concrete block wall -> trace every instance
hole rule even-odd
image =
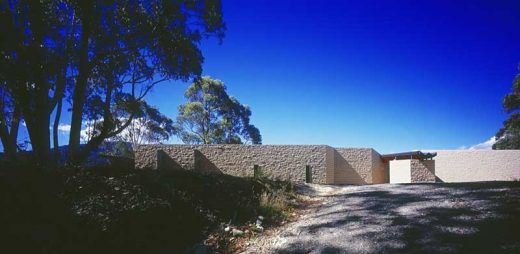
[[[334,165],[335,157],[334,159],[335,153],[335,149],[331,147],[327,146],[326,149],[326,183],[329,184],[334,184],[335,182],[335,177],[334,179],[335,171],[335,163]]]
[[[259,165],[263,173],[272,178],[298,182],[305,182],[306,166],[311,166],[312,176],[312,183],[327,183],[327,173],[332,171],[326,167],[333,165],[331,156],[330,147],[323,145],[139,145],[134,148],[136,168],[151,168],[155,169],[163,167],[188,170],[198,170],[208,172],[216,172],[239,176],[254,176],[254,165]],[[161,157],[168,159],[157,160],[157,154]],[[333,180],[329,176],[329,183]],[[326,155],[329,148],[329,156]]]
[[[421,160],[413,159],[410,162],[411,183],[428,182],[434,182],[436,181],[435,172],[435,160]]]
[[[390,178],[389,183],[410,183],[431,182],[435,182],[435,160],[427,160],[409,159],[407,160],[395,160],[389,161],[390,174]]]
[[[432,160],[421,161],[417,160],[406,160],[383,162],[380,155],[374,150],[370,148],[334,148],[323,145],[141,145],[134,147],[136,168],[164,168],[182,170],[198,170],[208,172],[224,173],[237,176],[252,176],[254,172],[253,168],[255,164],[261,166],[264,173],[272,177],[297,182],[305,182],[305,169],[307,165],[311,166],[313,183],[341,184],[371,184],[406,181],[411,182],[458,182],[481,181],[507,181],[520,179],[520,150],[494,151],[445,150],[437,151],[437,156]],[[403,170],[395,171],[399,168]]]
[[[378,152],[373,149],[372,150],[372,155],[371,153],[372,163],[372,183],[375,184],[389,183],[389,172],[388,163],[386,163],[382,160],[381,156]]]
[[[307,165],[311,166],[313,183],[342,184],[362,184],[383,183],[388,180],[388,169],[382,161],[380,155],[371,148],[334,148],[323,145],[140,145],[134,147],[136,168],[146,168],[159,169],[164,168],[182,170],[196,170],[206,172],[223,173],[238,176],[254,176],[254,165],[259,165],[264,173],[272,178],[300,182],[305,182],[305,169]]]
[[[520,150],[439,150],[436,157],[434,158],[436,162],[435,167],[435,171],[438,181],[445,182],[460,182],[483,181],[508,181],[520,179]]]
[[[334,148],[334,184],[369,184],[373,183],[373,170],[374,166],[372,162],[376,161],[375,155],[372,148]],[[377,160],[381,158],[378,154]]]

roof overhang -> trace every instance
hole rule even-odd
[[[395,153],[389,154],[385,154],[381,156],[383,160],[383,161],[387,162],[391,160],[396,160],[415,159],[422,160],[431,159],[437,155],[437,153],[424,153],[420,151],[412,151],[410,152]]]

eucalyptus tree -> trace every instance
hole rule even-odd
[[[117,109],[115,110],[111,119],[113,121],[115,134],[106,137],[105,139],[112,141],[120,141],[134,145],[149,143],[158,143],[169,139],[174,134],[175,129],[173,120],[161,113],[158,109],[147,104],[146,102],[141,101],[137,109],[132,111],[131,120],[129,117],[129,113],[125,110],[119,111],[123,114],[119,114]],[[92,119],[94,120],[87,120],[87,128],[82,131],[83,133],[82,138],[87,144],[91,144],[96,139],[101,140],[100,137],[103,133],[106,126],[104,118]],[[126,125],[123,129],[122,125]]]
[[[225,29],[222,17],[221,4],[219,0],[206,0],[164,1],[160,0],[124,1],[12,1],[2,0],[0,4],[0,34],[10,34],[0,39],[1,80],[14,100],[21,108],[22,116],[26,123],[34,153],[40,162],[48,161],[50,147],[49,119],[53,111],[60,112],[64,97],[71,105],[71,127],[69,139],[70,162],[80,162],[104,140],[120,133],[146,108],[144,97],[154,86],[162,81],[173,79],[189,80],[201,74],[203,57],[199,49],[201,39],[214,36],[222,40]],[[84,147],[80,147],[80,139],[84,121],[93,119],[100,121],[99,131]],[[54,124],[59,123],[59,114],[55,114]]]
[[[503,123],[503,127],[497,132],[496,137],[496,142],[493,146],[493,149],[497,149],[501,150],[506,149],[520,149],[520,74],[517,74],[513,81],[512,91],[504,97],[503,102],[503,107],[506,112],[511,114],[509,118]]]
[[[184,143],[193,144],[239,144],[244,142],[249,142],[255,144],[261,144],[261,136],[259,131],[254,125],[250,124],[251,109],[248,106],[240,104],[237,99],[228,95],[224,83],[206,76],[196,80],[192,84],[185,93],[188,102],[180,106],[176,124],[177,134]]]
[[[19,112],[26,124],[33,151],[40,162],[47,162],[50,146],[50,136],[49,129],[51,113],[57,104],[63,90],[59,84],[61,72],[65,57],[62,42],[66,41],[66,31],[61,29],[66,22],[67,9],[55,1],[0,1],[0,32],[2,36],[0,40],[0,81],[12,100],[13,112]],[[7,111],[2,111],[2,118],[10,117]],[[13,137],[17,129],[12,128]]]
[[[144,105],[144,97],[158,82],[170,79],[187,80],[200,74],[202,70],[201,65],[203,58],[197,44],[202,38],[213,35],[222,38],[224,29],[220,1],[157,1],[127,2],[112,4],[108,6],[84,1],[80,5],[78,16],[83,17],[78,60],[78,79],[72,95],[73,100],[71,130],[69,141],[72,160],[81,160],[104,139],[117,135],[128,126],[135,117],[142,113]],[[92,107],[98,111],[96,114],[103,117],[101,130],[98,135],[88,143],[83,151],[79,150],[80,134],[86,103],[89,99],[100,102],[102,106]],[[101,83],[92,81],[90,73],[100,73],[101,81],[106,84],[100,91],[89,93],[89,88]],[[100,94],[104,96],[89,98],[89,94]],[[127,119],[123,123],[119,119]],[[141,91],[138,95],[137,90]]]

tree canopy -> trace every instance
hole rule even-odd
[[[139,117],[133,119],[128,127],[110,140],[120,141],[136,145],[148,143],[159,143],[167,140],[173,135],[175,130],[174,123],[171,119],[161,113],[156,109],[152,107],[148,107]]]
[[[180,106],[176,124],[177,128],[177,134],[184,143],[193,144],[240,144],[245,142],[249,142],[253,144],[261,144],[261,136],[259,131],[255,126],[250,123],[251,110],[247,105],[243,105],[235,98],[227,94],[226,87],[222,81],[206,76],[196,80],[192,84],[185,93],[188,102]]]
[[[511,114],[509,118],[503,123],[503,127],[497,132],[496,137],[497,142],[493,145],[493,149],[497,149],[501,150],[506,149],[520,149],[520,74],[517,74],[513,81],[512,91],[504,97],[503,102],[503,107],[506,112]],[[519,68],[520,71],[520,65]]]
[[[54,126],[59,125],[63,99],[69,103],[71,115],[69,142],[70,162],[80,162],[103,141],[119,134],[137,118],[145,114],[149,107],[143,99],[154,85],[166,80],[177,79],[186,81],[201,75],[203,58],[199,45],[200,40],[213,35],[222,40],[225,29],[222,17],[220,0],[195,0],[173,1],[146,0],[138,1],[14,1],[0,0],[0,7],[0,43],[0,87],[3,95],[8,97],[1,106],[3,110],[0,125],[3,137],[10,137],[17,133],[18,126],[8,119],[23,119],[26,124],[34,154],[39,162],[44,163],[49,160],[51,114],[55,112]],[[81,133],[86,121],[96,121],[98,130],[85,146],[80,147]],[[11,139],[2,138],[3,147],[12,147]],[[57,147],[57,132],[54,132],[54,146]],[[12,126],[6,128],[8,122]]]

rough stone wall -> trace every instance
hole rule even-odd
[[[372,157],[373,149],[369,148],[334,148],[334,184],[372,184]]]
[[[411,181],[412,183],[425,182],[435,182],[435,160],[421,160],[413,159],[410,161]]]
[[[491,181],[507,181],[520,179],[520,150],[439,150],[435,159],[435,173],[438,181],[447,182]]]
[[[263,173],[272,178],[287,180],[295,182],[305,182],[305,175],[306,165],[310,165],[312,172],[312,182],[317,183],[327,183],[327,165],[333,165],[330,161],[330,150],[329,153],[329,163],[327,163],[327,146],[321,145],[140,145],[134,148],[136,156],[136,168],[160,168],[166,165],[169,167],[204,171],[219,172],[236,176],[253,176],[254,170],[254,165],[259,165]],[[158,152],[166,154],[167,159],[162,159],[158,166],[157,159]]]
[[[388,183],[389,181],[389,172],[388,168],[387,163],[384,163],[379,153],[373,149],[372,150],[371,156],[372,160],[372,183],[375,184]]]

